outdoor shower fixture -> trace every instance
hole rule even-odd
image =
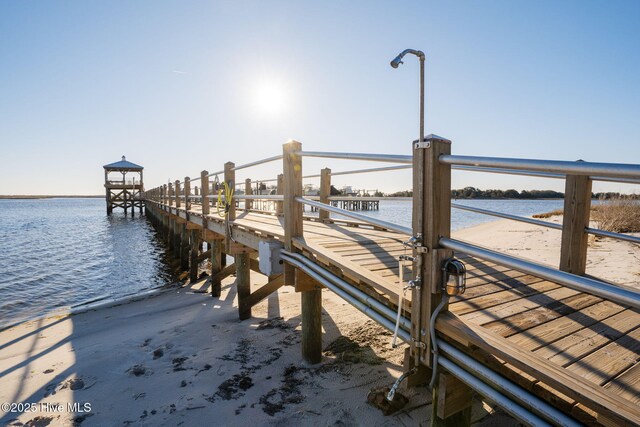
[[[411,49],[406,49],[390,62],[390,65],[394,68],[398,68],[399,65],[403,63],[402,58],[407,54],[412,54],[418,57],[420,64],[420,126],[419,137],[418,141],[423,143],[424,139],[424,74],[425,55],[422,51]]]

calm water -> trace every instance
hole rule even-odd
[[[164,250],[149,222],[137,212],[134,218],[126,217],[120,212],[109,217],[105,213],[105,201],[101,199],[44,199],[40,200],[0,200],[0,327],[62,307],[68,307],[86,301],[106,296],[121,296],[165,284],[171,281],[171,273],[164,261]]]
[[[459,199],[456,203],[480,208],[522,216],[530,216],[534,214],[547,212],[563,208],[563,200],[465,200]],[[411,227],[411,219],[412,205],[410,201],[389,200],[380,202],[380,211],[372,211],[360,212],[366,215],[392,222],[405,226]],[[483,215],[457,209],[452,209],[451,218],[451,226],[454,231],[460,229],[500,219],[492,216]]]
[[[0,200],[0,302],[0,327],[57,309],[107,296],[122,296],[169,283],[173,277],[165,259],[164,246],[158,239],[151,225],[137,213],[134,218],[126,217],[119,211],[108,218],[105,213],[105,202],[101,199],[45,199],[41,200]],[[562,207],[562,200],[462,200],[458,203],[525,216],[556,209]],[[363,212],[368,215],[411,227],[411,203],[407,201],[382,201],[380,211]],[[453,209],[452,214],[452,226],[454,230],[495,220],[495,218]]]

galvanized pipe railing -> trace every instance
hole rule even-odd
[[[517,221],[531,224],[550,228],[555,229],[562,230],[562,224],[553,223],[545,221],[542,221],[531,218],[524,217],[478,208],[460,204],[456,203],[451,203],[451,206],[456,209],[464,210],[476,213],[498,217]]]
[[[611,238],[626,241],[633,243],[640,244],[640,237],[633,236],[625,234],[607,231],[598,229],[590,228],[586,228],[585,231],[590,234],[596,235],[597,236]]]
[[[339,287],[336,284],[322,276],[302,262],[283,253],[282,258],[288,263],[303,271],[308,275],[335,293],[360,311],[390,331],[394,332],[395,325],[393,320],[368,306]],[[411,342],[410,333],[402,327],[398,332],[398,336],[407,343]]]
[[[454,164],[451,168],[455,170],[477,172],[481,172],[514,175],[530,176],[557,179],[566,179],[566,173],[561,173],[541,172],[521,170],[514,169],[496,168],[473,166],[460,165]],[[614,182],[634,184],[640,184],[640,178],[624,178],[600,176],[590,176],[591,179],[597,181]]]
[[[640,175],[640,165],[628,164],[600,163],[577,161],[573,162],[563,161],[489,157],[450,155],[442,155],[439,159],[440,162],[445,164],[494,168],[513,169],[576,175],[596,176],[620,178],[630,178],[637,179]]]
[[[393,223],[377,219],[350,211],[335,207],[319,202],[314,201],[304,197],[297,197],[294,201],[301,203],[334,213],[362,221],[369,224],[407,235],[412,235],[412,228],[402,226]]]
[[[617,303],[640,309],[640,292],[619,286],[612,285],[608,283],[582,276],[578,276],[541,265],[519,258],[507,255],[461,241],[448,238],[441,238],[439,242],[443,247],[496,263],[529,274],[558,283],[579,291],[592,294]]]
[[[231,170],[235,171],[267,163],[280,160],[284,157],[281,155],[276,155],[278,156],[274,156],[241,165],[240,165],[233,167]]]
[[[284,200],[284,196],[282,195],[234,195],[234,199],[245,200],[275,200],[279,201]]]
[[[370,153],[353,153],[331,152],[300,151],[295,154],[304,157],[310,157],[329,158],[351,160],[360,160],[384,162],[398,163],[411,164],[413,160],[411,155],[376,154]]]
[[[476,360],[456,348],[442,339],[438,339],[438,346],[439,350],[447,354],[453,363],[463,368],[476,378],[489,385],[494,389],[512,399],[538,415],[539,415],[556,425],[577,427],[582,425],[554,407],[508,379],[483,365]],[[445,366],[452,367],[445,362]]]
[[[304,264],[312,270],[324,277],[361,302],[372,308],[390,320],[395,322],[396,314],[392,309],[373,298],[327,270],[316,264],[312,261],[300,254],[292,253],[282,250],[281,254],[285,256],[296,260]],[[401,316],[399,325],[407,331],[411,330],[411,321],[403,316]]]
[[[499,406],[512,416],[530,426],[540,427],[545,426],[545,427],[553,425],[539,417],[517,403],[512,399],[499,392],[445,357],[440,357],[438,363],[448,371],[468,386],[492,402]]]

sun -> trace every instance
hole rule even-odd
[[[287,103],[287,99],[285,87],[277,81],[263,81],[257,84],[252,94],[252,101],[257,112],[270,116],[280,116],[285,111]]]

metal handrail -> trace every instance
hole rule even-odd
[[[368,216],[328,205],[323,203],[317,202],[304,197],[296,197],[295,201],[315,207],[324,210],[341,215],[359,220],[369,224],[408,235],[414,234],[411,228],[402,226],[389,222],[372,218]]]
[[[282,195],[234,195],[233,198],[238,200],[242,199],[251,200],[275,200],[280,201],[284,200],[284,196]]]
[[[209,177],[222,174],[224,173],[224,170],[221,171],[210,173],[206,176]]]
[[[519,404],[557,425],[570,427],[582,425],[569,416],[502,375],[490,369],[442,339],[438,339],[438,347],[442,351],[450,358],[452,362],[464,369],[472,377],[477,379],[490,386],[490,388],[504,395],[511,401],[515,401]],[[530,422],[530,413],[524,412],[525,417],[523,421]],[[448,363],[449,361],[445,358],[444,368],[455,366]]]
[[[456,170],[476,172],[481,172],[513,175],[532,176],[537,177],[559,179],[566,179],[566,174],[562,173],[540,172],[521,170],[514,169],[496,168],[462,165],[451,165],[452,169]],[[591,179],[596,181],[613,182],[633,184],[640,184],[640,179],[598,176],[590,176]]]
[[[281,160],[283,157],[283,155],[276,155],[278,156],[274,156],[256,161],[252,162],[246,164],[233,167],[231,170],[235,171],[246,168],[266,163],[274,161]]]
[[[545,227],[560,230],[562,230],[562,224],[553,223],[545,221],[541,221],[536,219],[524,217],[468,206],[455,203],[450,204],[454,208],[473,212],[517,221]],[[640,237],[632,236],[624,234],[586,227],[585,232],[593,235],[631,242],[632,243],[640,244]]]
[[[602,163],[597,163],[578,161],[573,162],[569,161],[506,158],[452,155],[440,155],[439,161],[445,164],[495,168],[514,169],[567,174],[596,176],[637,179],[640,175],[640,165],[628,164]]]
[[[536,225],[546,227],[554,229],[562,230],[562,224],[553,223],[545,221],[508,214],[495,211],[472,207],[455,203],[451,203],[451,207],[462,210],[483,214],[517,221]]]
[[[538,264],[516,257],[500,253],[461,241],[448,238],[441,238],[439,242],[443,247],[484,259],[529,274],[564,285],[570,288],[595,295],[614,302],[640,309],[640,292],[614,285],[595,279],[575,275]]]
[[[352,153],[330,152],[299,151],[294,154],[304,157],[310,157],[331,158],[351,160],[361,160],[385,162],[398,163],[412,164],[413,160],[413,157],[409,155],[376,154],[370,153]]]
[[[514,175],[530,176],[548,178],[561,179],[565,179],[566,175],[561,173],[541,172],[529,171],[513,169],[501,168],[496,168],[473,166],[464,165],[452,164],[451,168],[455,170],[492,173]]]
[[[640,237],[637,237],[624,234],[597,229],[587,227],[584,232],[598,236],[616,239],[626,241],[633,243],[640,244]]]

